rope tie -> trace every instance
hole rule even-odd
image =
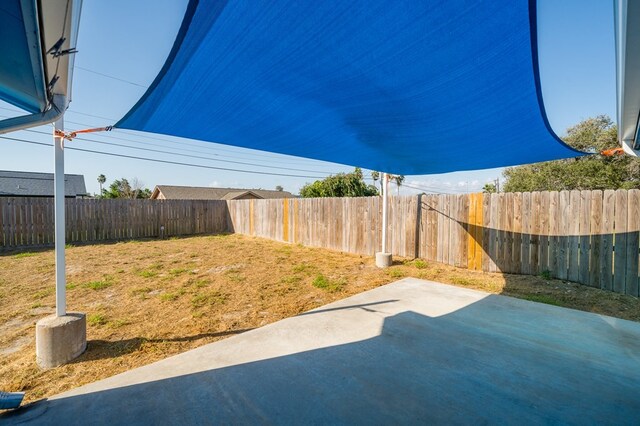
[[[74,132],[66,132],[56,129],[54,135],[58,137],[71,141],[79,134],[88,133],[100,132],[105,131],[111,131],[113,128],[113,126],[105,126],[107,127],[94,128],[72,131]]]

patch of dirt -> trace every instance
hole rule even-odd
[[[244,267],[245,265],[240,263],[238,264],[219,266],[209,269],[207,272],[211,274],[218,274],[231,270],[240,269]],[[196,271],[198,270],[193,270]]]
[[[640,321],[640,301],[634,298],[557,280],[545,280],[539,277],[476,272],[435,263],[396,258],[393,266],[383,271],[375,267],[373,258],[287,244],[238,235],[220,235],[167,240],[152,240],[72,247],[67,250],[69,269],[67,295],[68,310],[87,313],[88,350],[71,364],[45,371],[39,369],[35,362],[35,321],[55,311],[53,251],[38,252],[22,259],[9,254],[0,257],[0,389],[7,391],[26,391],[26,403],[129,370],[208,343],[276,321],[405,277],[415,277],[633,320]],[[320,288],[313,285],[322,276],[325,282],[340,284]]]
[[[55,308],[53,307],[37,307],[30,310],[29,313],[32,316],[46,316],[55,313]]]
[[[28,318],[15,317],[3,323],[0,323],[0,336],[13,332],[18,329],[20,329],[29,324],[32,320]]]
[[[29,344],[33,342],[34,339],[27,336],[23,336],[7,344],[3,345],[0,349],[0,356],[4,355],[8,355],[19,351]]]

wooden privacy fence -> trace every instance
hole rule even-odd
[[[392,197],[389,204],[388,249],[395,255],[419,258],[477,270],[538,275],[543,274],[638,297],[639,285],[640,190],[585,191],[448,195],[431,195]],[[371,255],[380,250],[382,203],[380,197],[338,198],[214,201],[168,200],[100,200],[66,199],[67,241],[71,243],[137,238],[233,232],[353,253]],[[42,198],[0,198],[0,250],[53,244],[53,200]]]
[[[412,196],[391,198],[388,230],[390,251],[395,255],[419,258],[477,270],[537,275],[542,274],[620,293],[638,296],[639,262],[640,190],[598,191],[586,191]],[[377,197],[364,198],[343,198],[227,201],[232,232],[354,253],[371,255],[380,250],[381,222],[381,200]]]
[[[71,243],[155,237],[167,237],[171,236],[226,232],[228,228],[227,210],[226,201],[158,200],[131,200],[65,199],[66,223],[66,242]],[[52,245],[54,241],[54,206],[52,198],[0,198],[0,249],[11,249]]]
[[[381,248],[382,204],[380,196],[352,198],[275,199],[271,200],[229,200],[228,205],[232,232],[262,237],[310,246],[327,248],[351,253],[373,255]],[[418,240],[416,225],[419,214],[418,197],[392,197],[389,204],[389,212],[391,220],[389,228],[389,248],[394,254],[409,257],[415,257]]]

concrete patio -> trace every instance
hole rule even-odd
[[[487,423],[514,424],[638,424],[640,410],[640,324],[632,322],[414,279],[405,279],[294,317],[137,369],[71,391],[0,416],[1,424],[190,424],[257,423],[305,424],[312,423],[381,424],[400,423],[478,424]]]

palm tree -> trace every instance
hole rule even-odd
[[[104,174],[100,174],[97,179],[98,182],[100,186],[100,197],[102,197],[103,192],[102,185],[106,182],[106,178]]]
[[[372,171],[371,174],[371,176],[374,182],[374,187],[376,184],[377,180],[381,179],[380,178],[380,173],[376,171]],[[382,182],[381,184],[381,194],[382,192]]]
[[[400,188],[405,179],[405,176],[403,175],[396,175],[391,177],[391,179],[395,181],[397,186],[398,196],[399,194]]]

